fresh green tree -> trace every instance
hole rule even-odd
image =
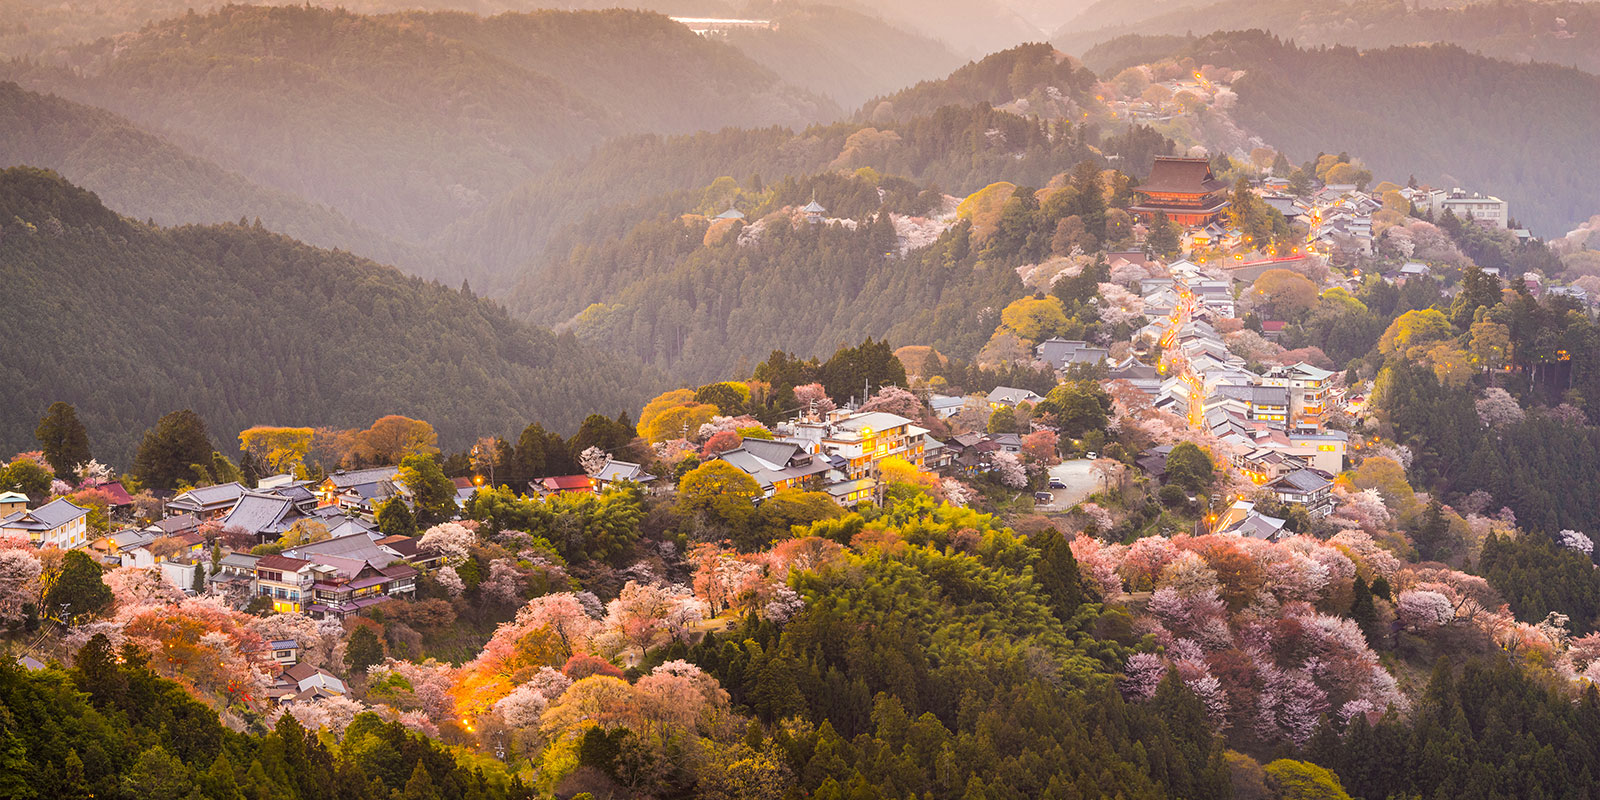
[[[56,401],[50,405],[35,431],[35,435],[41,446],[45,459],[55,473],[57,478],[73,483],[77,482],[76,467],[91,460],[87,430],[78,418],[75,408],[70,404],[63,401]]]
[[[377,516],[378,530],[386,535],[397,535],[414,536],[417,532],[417,522],[409,507],[401,497],[392,497],[380,506]]]
[[[687,473],[679,483],[678,510],[686,516],[705,516],[714,522],[733,529],[742,529],[751,519],[755,512],[754,501],[762,495],[760,486],[752,477],[726,461],[712,460]]]
[[[418,527],[428,527],[453,518],[456,514],[454,483],[445,475],[435,455],[418,453],[405,457],[400,466],[399,478],[411,494],[416,507],[415,516]]]
[[[43,499],[49,495],[52,482],[51,472],[33,460],[25,458],[18,458],[5,467],[0,467],[0,490],[9,491],[17,491],[27,495],[36,502]]]
[[[1214,480],[1215,465],[1210,455],[1193,443],[1183,442],[1174,446],[1166,459],[1167,481],[1182,487],[1189,492],[1199,492],[1208,489]]]

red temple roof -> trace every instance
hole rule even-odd
[[[1194,158],[1157,157],[1148,179],[1136,188],[1139,192],[1152,193],[1207,194],[1227,189],[1227,184],[1213,176],[1208,159]]]

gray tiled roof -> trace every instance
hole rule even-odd
[[[64,498],[59,498],[34,509],[13,513],[0,522],[7,527],[31,530],[51,530],[59,527],[87,514],[88,510],[77,506]]]
[[[288,529],[299,514],[292,499],[274,494],[263,494],[246,492],[222,520],[223,527],[238,527],[253,534],[280,533]]]

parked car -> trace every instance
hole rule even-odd
[[[1093,460],[1099,458],[1098,453],[1094,451],[1086,452],[1086,459]]]
[[[1048,488],[1053,489],[1065,489],[1067,488],[1064,482],[1056,478],[1051,478],[1048,482]]]

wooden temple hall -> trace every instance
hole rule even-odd
[[[1187,226],[1203,226],[1217,220],[1228,206],[1227,184],[1214,176],[1206,158],[1157,157],[1148,179],[1134,189],[1143,197],[1143,202],[1130,209],[1146,222],[1154,221],[1158,212],[1164,212],[1170,221]]]

